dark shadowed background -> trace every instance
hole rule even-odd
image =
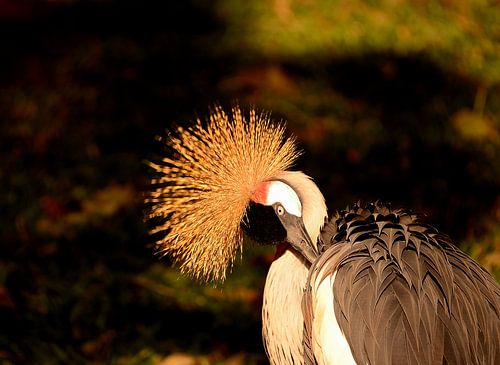
[[[143,161],[157,157],[163,150],[154,139],[172,125],[205,118],[215,102],[229,107],[237,100],[241,106],[271,111],[274,119],[288,121],[289,131],[297,136],[304,153],[296,167],[313,176],[325,195],[331,211],[356,202],[380,199],[421,212],[500,279],[500,8],[495,1],[373,1],[241,0],[154,2],[150,1],[98,0],[0,1],[0,364],[25,364],[266,364],[260,337],[260,305],[264,278],[274,250],[249,244],[224,286],[200,285],[180,275],[167,260],[155,256],[142,216],[142,196],[152,172]]]

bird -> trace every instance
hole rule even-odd
[[[272,121],[269,113],[259,112],[252,108],[246,113],[237,105],[226,112],[220,105],[211,109],[209,118],[185,128],[180,126],[161,139],[167,152],[158,162],[149,162],[153,172],[152,185],[145,198],[148,208],[145,218],[155,223],[149,232],[157,237],[156,247],[159,253],[170,257],[182,273],[204,282],[223,282],[234,266],[235,258],[242,255],[244,236],[258,243],[277,247],[275,257],[269,268],[264,288],[262,310],[262,334],[265,351],[272,364],[500,364],[500,286],[490,274],[457,247],[451,239],[428,223],[422,215],[378,201],[364,205],[358,202],[329,216],[324,197],[312,178],[291,168],[301,154],[294,136],[287,136],[285,124]]]

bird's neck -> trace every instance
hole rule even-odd
[[[263,314],[263,335],[266,348],[271,364],[300,364],[296,361],[303,358],[303,317],[301,307],[302,296],[308,273],[308,263],[298,254],[285,246],[279,245],[277,251],[285,250],[275,260],[269,270],[264,291]]]

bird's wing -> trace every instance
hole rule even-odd
[[[325,229],[332,243],[311,268],[308,288],[305,292],[303,306],[305,322],[304,341],[306,364],[333,364],[330,359],[346,352],[345,343],[349,345],[352,361],[361,364],[495,364],[500,362],[500,288],[493,278],[471,259],[451,245],[447,237],[440,235],[431,227],[419,222],[414,216],[406,214],[376,214],[358,212],[351,217],[347,214]]]

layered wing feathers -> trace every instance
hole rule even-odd
[[[321,236],[323,253],[310,270],[309,285],[304,298],[306,363],[322,363],[320,352],[315,352],[314,326],[329,326],[319,318],[315,318],[314,303],[323,299],[316,297],[318,288],[327,278],[336,277],[332,285],[334,311],[339,325],[349,344],[355,361],[360,364],[494,364],[500,362],[500,287],[489,274],[470,258],[455,247],[447,236],[438,233],[436,229],[422,222],[418,216],[402,210],[394,210],[379,204],[362,209],[358,207],[337,214],[324,228]],[[322,347],[335,352],[335,344],[322,343]]]

